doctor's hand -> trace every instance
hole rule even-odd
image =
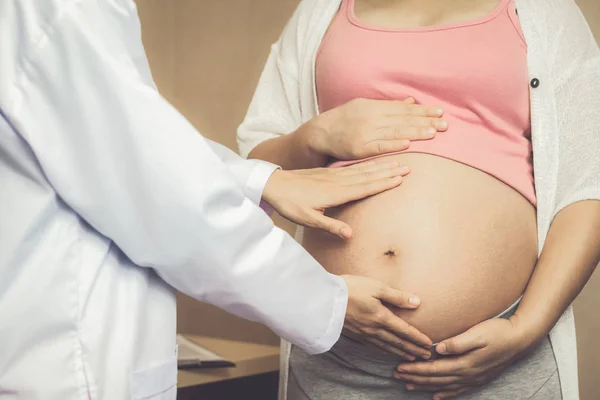
[[[319,115],[303,125],[297,132],[305,137],[304,142],[313,153],[334,158],[340,160],[357,160],[388,153],[399,152],[408,149],[411,141],[433,139],[438,132],[447,130],[447,122],[441,119],[443,111],[437,107],[414,104],[414,98],[402,101],[355,99],[341,106],[334,108]]]
[[[401,166],[397,163],[383,160],[376,160],[341,168],[321,168],[302,170],[276,170],[266,184],[263,194],[263,199],[267,202],[281,215],[291,221],[303,226],[325,230],[344,239],[350,238],[353,230],[345,223],[323,215],[326,209],[371,196],[396,187],[400,185],[404,176],[409,173],[409,168]]]
[[[411,361],[419,357],[427,359],[431,357],[430,349],[432,345],[431,339],[394,314],[386,305],[407,309],[417,309],[420,304],[420,299],[415,296],[390,287],[376,280],[366,277],[343,275],[349,291],[349,296],[344,329],[349,337],[374,345],[386,352],[394,354]]]

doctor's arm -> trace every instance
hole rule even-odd
[[[152,268],[168,283],[196,299],[214,304],[234,314],[266,324],[282,337],[313,353],[325,351],[337,340],[344,320],[348,298],[347,287],[343,279],[329,274],[284,232],[274,227],[269,218],[256,205],[257,198],[250,200],[240,181],[185,119],[159,95],[152,83],[141,42],[137,16],[132,2],[107,0],[102,2],[85,1],[68,3],[27,58],[11,91],[11,101],[6,105],[5,116],[31,147],[49,181],[64,202],[102,234],[109,238],[137,265]],[[396,291],[368,282],[370,293],[354,291],[354,308],[349,307],[356,325],[374,330],[367,320],[376,320],[378,330],[384,306],[377,300],[401,302]],[[263,164],[253,164],[257,192],[274,171]],[[351,292],[361,285],[352,280]]]

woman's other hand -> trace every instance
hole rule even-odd
[[[396,163],[383,160],[375,160],[341,168],[318,168],[314,169],[285,171],[279,170],[275,171],[267,183],[262,198],[268,203],[281,215],[291,221],[303,226],[324,230],[345,239],[350,238],[353,230],[345,223],[328,217],[323,214],[326,209],[371,196],[396,187],[402,183],[403,177],[409,173],[409,168],[400,166]]]
[[[399,356],[407,360],[415,360],[417,356],[428,360],[431,355],[430,349],[432,345],[431,339],[394,314],[385,304],[405,309],[417,309],[421,303],[418,297],[387,286],[376,280],[366,277],[343,275],[349,290],[349,298],[344,329],[351,337],[376,346],[385,351]]]
[[[448,357],[441,358],[430,362],[420,362],[400,364],[393,377],[405,381],[408,390],[433,392],[433,400],[449,399],[484,385],[500,375],[511,364],[524,355],[536,343],[520,327],[516,319],[507,320],[500,317],[482,322],[460,335],[440,342],[436,347],[436,351],[440,354]]]
[[[410,141],[433,139],[438,132],[447,130],[447,122],[442,119],[443,111],[439,108],[414,104],[414,100],[398,101],[357,99],[322,114],[307,122],[303,128],[298,131],[307,135],[306,142],[311,151],[340,160],[354,160],[406,150],[410,146]]]

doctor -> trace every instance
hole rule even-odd
[[[318,210],[396,187],[406,172],[397,166],[378,163],[333,172],[324,170],[285,172],[268,163],[243,161],[227,149],[203,139],[185,119],[158,94],[152,80],[141,41],[139,23],[134,3],[129,0],[0,0],[0,398],[58,400],[174,399],[176,394],[175,301],[174,288],[240,316],[266,324],[279,335],[312,353],[325,352],[336,342],[343,326],[392,344],[404,338],[425,340],[417,331],[402,324],[380,301],[414,309],[410,296],[365,278],[330,276],[286,234],[273,226],[268,216],[257,207],[262,198],[287,217],[301,224],[318,226],[346,238],[352,234],[348,226],[324,217]]]

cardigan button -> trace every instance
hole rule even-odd
[[[530,84],[532,88],[536,88],[539,87],[540,83],[539,79],[535,78],[533,78],[530,83]]]

